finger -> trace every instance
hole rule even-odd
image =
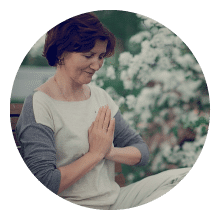
[[[107,131],[108,128],[110,123],[111,117],[111,110],[108,108],[106,112],[106,113],[103,125],[103,129]]]
[[[100,107],[95,120],[94,125],[96,127],[98,127],[99,119],[101,115],[102,109],[103,111],[103,107],[104,106]]]
[[[102,129],[103,127],[103,125],[106,113],[107,109],[107,108],[105,105],[102,109],[102,111],[101,111],[98,123],[98,129]]]
[[[109,128],[108,129],[108,133],[113,136],[114,135],[115,125],[115,118],[114,118],[110,120]]]
[[[94,126],[94,122],[92,122],[91,126],[90,126],[88,131],[91,132]]]

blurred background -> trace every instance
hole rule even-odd
[[[92,83],[106,90],[118,105],[125,119],[142,137],[149,147],[150,153],[150,160],[147,166],[143,167],[130,167],[122,164],[123,173],[125,177],[127,185],[137,181],[147,176],[155,174],[168,169],[187,167],[192,167],[196,161],[204,145],[208,130],[210,111],[209,97],[208,90],[205,79],[200,66],[190,50],[178,36],[160,23],[142,15],[121,11],[98,11],[94,12],[103,24],[116,36],[117,40],[116,51],[114,57],[106,59],[103,66],[94,76]],[[45,34],[36,43],[27,54],[22,63],[15,78],[11,96],[11,103],[23,103],[25,98],[37,87],[43,83],[50,77],[54,75],[56,69],[49,66],[45,58],[41,56],[45,38]]]

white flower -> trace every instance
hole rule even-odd
[[[142,41],[147,39],[147,40],[151,39],[151,33],[147,31],[143,31],[131,37],[130,40],[131,43],[141,43]]]
[[[198,87],[199,87],[202,82],[202,80],[193,81],[189,80],[185,80],[185,81],[181,83],[177,89],[181,94],[182,95],[182,99],[187,102],[191,99],[190,98],[196,97],[197,94],[196,93]]]
[[[192,69],[193,69],[198,72],[202,72],[202,70],[199,64],[197,63],[195,63],[193,67],[192,65]]]
[[[150,48],[142,50],[142,53],[141,54],[143,58],[147,64],[154,64],[155,62],[155,60],[158,55],[158,51],[154,48],[148,47]]]
[[[162,142],[161,145],[162,153],[164,157],[169,157],[171,153],[171,147],[169,143],[167,142]]]
[[[134,108],[136,104],[136,97],[133,95],[128,95],[126,98],[126,104],[127,104],[129,109]]]
[[[109,66],[107,69],[107,71],[106,76],[111,79],[113,80],[116,79],[115,72],[115,70],[113,66]]]
[[[176,62],[180,64],[183,68],[186,68],[193,67],[195,63],[195,59],[194,59],[193,55],[189,54],[185,54],[184,56],[179,56],[175,57]]]
[[[179,49],[175,47],[173,48],[172,49],[172,56],[176,61],[177,57],[179,57],[181,53],[180,49]]]
[[[170,62],[170,59],[167,57],[161,57],[159,61],[158,60],[158,65],[159,69],[164,70],[168,70],[172,68],[172,66]]]
[[[120,106],[125,103],[125,98],[121,96],[117,101],[116,103],[119,107]]]
[[[98,87],[102,87],[104,84],[103,80],[101,79],[97,80],[96,79],[96,84]]]
[[[197,141],[196,139],[196,142],[197,146],[203,146],[205,144],[206,138],[206,134],[205,136],[199,137]]]
[[[123,52],[125,53],[121,53],[119,57],[119,62],[120,66],[128,66],[131,61],[133,57],[129,52]]]
[[[159,153],[158,153],[152,162],[152,165],[150,169],[152,172],[158,172],[158,171],[163,169],[164,167],[165,169],[165,163],[163,163],[163,160],[161,152]]]
[[[173,148],[173,152],[175,152],[179,151],[180,147],[177,145]]]
[[[151,69],[148,64],[144,64],[139,71],[137,76],[137,80],[141,81],[139,82],[142,83],[142,86],[147,84],[151,79],[151,75],[150,73]]]
[[[156,35],[158,32],[159,28],[155,26],[151,28],[151,31],[152,35]]]
[[[127,70],[127,77],[130,79],[132,79],[134,75],[136,75],[138,72],[140,68],[142,60],[141,62],[141,60],[139,55],[136,55],[133,59],[131,63],[130,61],[129,68]]]
[[[210,103],[209,97],[207,96],[202,96],[201,99],[202,104],[205,105]]]
[[[135,177],[133,173],[129,173],[127,176],[127,180],[131,182],[133,181]]]
[[[145,26],[148,28],[148,29],[155,25],[157,22],[155,20],[148,18],[144,21]]]
[[[150,41],[146,40],[141,43],[142,51],[143,52],[147,51],[146,52],[149,50],[150,46]]]
[[[145,20],[149,18],[140,14],[136,14],[137,17]]]
[[[164,27],[162,28],[160,28],[158,33],[164,35],[164,36],[168,36],[173,35],[173,32],[168,29],[169,28]]]
[[[177,36],[176,36],[174,41],[176,46],[180,48],[183,46],[183,41]]]
[[[156,34],[156,36],[155,34],[153,38],[150,42],[150,44],[154,47],[163,47],[164,45],[164,40],[166,37],[164,35],[160,34]]]
[[[128,90],[132,90],[134,86],[133,83],[133,81],[131,80],[124,80],[123,82],[124,88]]]
[[[191,152],[192,150],[192,144],[188,142],[185,142],[182,147],[182,149],[186,152]]]
[[[127,79],[127,71],[125,70],[123,70],[120,75],[120,79],[123,81]]]
[[[131,112],[124,112],[123,115],[124,120],[132,127],[133,127],[133,122],[134,112],[133,111]]]
[[[173,92],[166,92],[168,93],[163,93],[159,99],[158,102],[158,106],[160,106],[164,104],[166,100],[167,102],[168,100],[169,107],[173,107],[174,105],[178,103],[179,99],[179,98],[178,94],[177,94]]]
[[[142,122],[147,122],[148,119],[152,117],[151,110],[150,112],[150,107],[155,105],[156,97],[158,97],[159,94],[161,94],[161,87],[162,86],[158,85],[152,88],[143,88],[141,92],[137,98],[135,108],[135,112],[138,114],[140,114],[140,119],[141,117]]]

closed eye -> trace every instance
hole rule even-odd
[[[84,57],[86,57],[88,59],[93,58],[95,54],[90,54],[92,55],[84,55]],[[99,58],[100,60],[105,58],[106,53],[105,55],[105,53],[101,54],[100,54]]]
[[[84,56],[88,59],[93,57],[93,55],[86,55]]]

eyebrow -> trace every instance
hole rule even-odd
[[[89,51],[84,53],[87,53],[98,54],[92,51]],[[107,51],[106,51],[102,53],[100,53],[100,55],[105,54],[106,54]]]

